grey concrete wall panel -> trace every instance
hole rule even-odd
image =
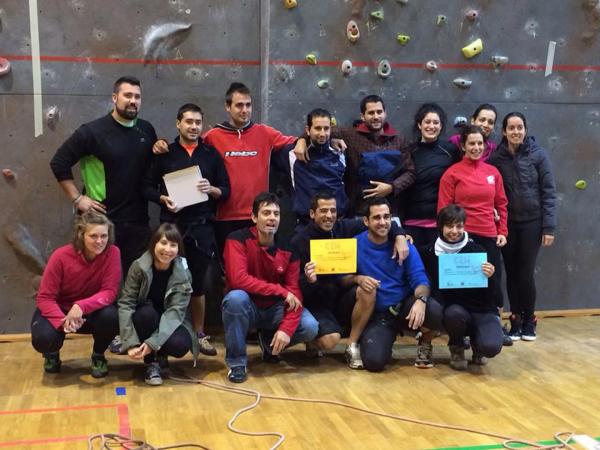
[[[42,88],[43,134],[34,139],[31,49],[28,1],[6,0],[0,4],[0,56],[9,59],[13,70],[0,78],[0,169],[12,169],[17,178],[0,180],[0,226],[3,236],[0,240],[0,333],[27,331],[33,304],[31,297],[36,281],[35,254],[45,257],[68,239],[72,210],[49,171],[48,163],[55,150],[79,125],[109,111],[111,85],[119,75],[132,74],[142,79],[144,96],[141,116],[153,122],[160,136],[173,138],[176,107],[191,100],[204,107],[206,125],[224,120],[223,94],[230,81],[244,80],[254,92],[255,118],[261,117],[288,134],[302,130],[305,113],[315,106],[327,106],[343,125],[358,117],[358,101],[368,93],[384,95],[391,122],[408,137],[413,113],[422,101],[440,101],[451,121],[456,115],[468,116],[479,102],[496,103],[501,116],[512,110],[526,111],[531,131],[549,151],[555,167],[559,197],[559,227],[555,246],[542,250],[538,265],[539,309],[590,308],[599,306],[594,294],[598,281],[596,231],[599,214],[593,203],[598,198],[600,125],[600,10],[593,1],[535,0],[409,1],[405,6],[396,1],[299,0],[296,8],[287,10],[279,0],[139,0],[94,2],[89,0],[38,0]],[[461,55],[461,48],[478,37],[483,40],[484,52],[468,60]],[[554,74],[544,77],[549,40],[557,41]],[[346,23],[351,19],[357,20],[362,37],[353,45],[346,37]],[[387,58],[393,66],[390,78],[377,77],[377,63]],[[492,55],[508,56],[510,62],[495,71],[489,64]],[[339,67],[345,58],[355,63],[350,76],[344,76]],[[473,81],[470,89],[460,89],[452,83],[457,76]],[[22,230],[20,244],[10,244],[4,236]],[[317,55],[318,65],[308,65],[303,60],[310,51]],[[464,15],[471,8],[479,10],[479,18],[471,22]],[[44,116],[54,106],[59,114],[52,124]],[[424,67],[428,60],[436,61],[439,69],[431,74]],[[383,9],[383,22],[369,16],[371,11]],[[588,181],[586,190],[577,190],[573,184],[580,179]],[[412,37],[405,46],[397,41],[397,33]],[[435,25],[439,13],[448,17],[445,25]],[[321,90],[316,84],[325,79],[330,86]],[[156,39],[147,39],[152,30]]]

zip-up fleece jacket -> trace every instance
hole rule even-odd
[[[290,250],[279,247],[276,242],[272,247],[261,246],[258,241],[256,226],[238,230],[230,234],[226,240],[224,254],[226,283],[228,290],[240,289],[246,292],[258,308],[265,309],[279,302],[283,302],[290,291],[302,302],[302,295],[299,284],[299,275],[300,261]],[[302,306],[295,311],[284,308],[283,319],[277,329],[292,337],[299,323],[303,308]]]
[[[497,151],[493,153],[488,162],[496,167],[502,175],[508,201],[508,222],[525,222],[541,218],[543,234],[553,234],[556,227],[556,191],[551,164],[546,151],[537,144],[533,136],[527,136],[524,142],[514,155],[509,151],[504,140],[499,146]]]
[[[295,142],[296,138],[292,136],[285,136],[280,132],[264,124],[255,124],[251,122],[243,128],[239,129],[233,128],[228,122],[223,122],[207,132],[204,136],[204,142],[208,145],[214,147],[223,158],[230,182],[231,188],[230,196],[227,200],[217,203],[217,220],[222,221],[247,220],[251,219],[252,204],[255,197],[261,192],[268,190],[269,172],[269,166],[272,150],[276,151]]]

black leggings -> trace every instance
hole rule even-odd
[[[166,341],[157,353],[154,352],[144,357],[144,362],[149,363],[156,360],[156,355],[180,358],[184,356],[192,347],[191,335],[187,329],[181,324]],[[150,302],[138,307],[134,313],[132,319],[133,324],[139,339],[142,342],[149,338],[159,327],[161,317],[150,301]]]
[[[119,332],[118,315],[117,307],[113,304],[111,304],[90,314],[82,316],[86,319],[82,326],[77,332],[77,334],[92,334],[94,342],[93,347],[93,352],[99,354],[103,354],[111,341]],[[57,330],[41,313],[36,307],[31,323],[31,334],[32,344],[35,350],[43,354],[59,352],[63,345],[65,337],[65,333],[61,330]]]
[[[508,223],[509,234],[508,243],[502,250],[507,277],[507,292],[512,313],[521,315],[525,319],[532,317],[535,311],[536,297],[536,289],[534,277],[536,259],[541,245],[542,233],[542,226],[539,220],[520,223]]]
[[[444,311],[444,325],[449,337],[449,345],[464,346],[464,336],[470,336],[473,349],[476,353],[489,358],[493,357],[501,352],[503,341],[503,334],[500,320],[498,314],[494,313],[482,313],[470,312],[462,306],[457,304],[453,304],[446,307]]]
[[[495,305],[499,308],[503,308],[504,300],[501,286],[502,278],[502,253],[500,248],[496,244],[496,238],[480,236],[475,234],[469,233],[469,237],[473,239],[473,241],[483,247],[487,254],[488,263],[489,262],[495,266],[495,272],[488,280],[488,285],[493,296]]]

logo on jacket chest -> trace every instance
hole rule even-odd
[[[488,184],[495,184],[495,176],[491,175],[488,175],[486,179]]]
[[[258,155],[258,151],[226,151],[224,155],[226,156],[224,157],[254,157]]]

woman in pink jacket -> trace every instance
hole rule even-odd
[[[46,373],[58,373],[61,368],[60,351],[67,333],[92,334],[94,342],[91,358],[91,373],[93,377],[100,378],[106,376],[108,372],[107,362],[104,353],[112,339],[119,333],[117,308],[114,303],[118,293],[121,275],[120,256],[119,250],[114,244],[114,226],[104,215],[94,212],[87,212],[75,218],[73,243],[57,248],[50,258],[44,271],[36,301],[36,307],[31,324],[32,346],[45,357],[44,368]]]

